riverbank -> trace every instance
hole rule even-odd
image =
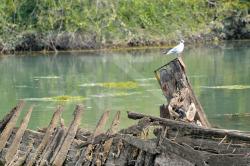
[[[188,43],[196,43],[222,40],[241,39],[250,39],[250,27],[249,2],[239,1],[221,2],[223,1],[204,1],[188,0],[184,2],[180,0],[172,2],[166,2],[136,1],[120,2],[109,0],[101,2],[80,2],[68,3],[63,1],[57,2],[52,1],[44,2],[34,2],[30,0],[23,0],[15,4],[14,2],[4,3],[0,5],[0,12],[4,15],[0,20],[0,47],[1,53],[13,53],[17,51],[49,51],[94,49],[115,48],[125,48],[130,47],[174,45],[182,38]]]

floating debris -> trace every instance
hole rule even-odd
[[[250,85],[226,85],[222,86],[201,86],[202,88],[215,89],[222,89],[235,90],[250,89]]]
[[[57,97],[52,97],[52,100],[61,101],[75,101],[80,100],[84,100],[87,98],[80,96],[55,96]]]

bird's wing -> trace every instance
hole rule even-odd
[[[167,52],[167,54],[176,53],[178,52],[180,45],[180,44],[175,47],[171,49]]]

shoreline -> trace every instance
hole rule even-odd
[[[52,55],[50,54],[56,55],[59,53],[85,53],[104,52],[115,52],[126,51],[143,50],[162,49],[169,49],[173,47],[179,43],[177,42],[171,45],[159,45],[161,46],[154,45],[146,46],[124,47],[126,46],[120,47],[108,47],[93,49],[75,49],[55,50],[57,51],[51,50],[45,50],[35,51],[31,50],[27,51],[15,51],[12,53],[0,53],[0,57],[4,57],[14,55],[21,55],[26,53],[30,53],[27,55],[36,56],[32,54],[47,54]],[[194,45],[189,45],[192,43],[188,42],[190,43],[184,46],[190,48],[191,48],[199,46],[203,46],[206,44],[210,45],[208,46],[213,46],[215,47],[219,45],[219,44],[231,42],[250,42],[250,39],[233,39],[231,40],[218,40],[208,41],[196,42],[192,44]]]

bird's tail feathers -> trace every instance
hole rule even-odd
[[[166,54],[168,54],[166,55],[170,54],[170,51],[169,50],[165,50],[161,53]]]
[[[174,52],[171,51],[173,50],[169,50],[166,54],[168,55]]]

